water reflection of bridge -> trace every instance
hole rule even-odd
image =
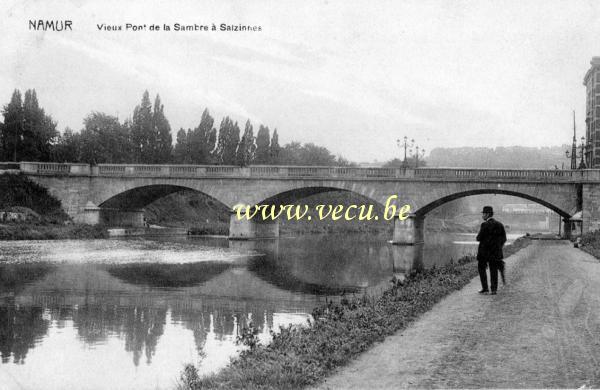
[[[93,257],[83,262],[64,262],[52,252],[47,257],[53,261],[44,261],[36,247],[35,259],[22,247],[29,262],[0,263],[0,329],[4,336],[0,338],[0,352],[4,364],[10,359],[23,364],[29,351],[48,335],[51,328],[74,328],[79,340],[87,345],[105,344],[116,337],[124,341],[124,347],[137,366],[145,357],[147,363],[151,362],[160,339],[173,326],[191,331],[196,349],[200,354],[209,339],[233,341],[241,328],[252,322],[263,335],[280,324],[305,321],[314,307],[332,298],[323,293],[338,296],[341,291],[358,294],[384,288],[378,281],[388,282],[392,271],[407,271],[414,267],[413,256],[406,251],[415,251],[416,246],[394,246],[378,240],[351,246],[352,237],[340,238],[340,248],[324,257],[324,249],[329,238],[325,236],[301,245],[303,239],[238,242],[230,242],[239,252],[264,253],[263,257],[251,256],[245,261],[219,263],[212,261],[176,264],[158,263],[118,263],[108,264],[95,262]],[[56,245],[48,244],[51,252]]]

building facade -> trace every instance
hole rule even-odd
[[[585,154],[586,166],[589,168],[600,168],[600,57],[593,57],[590,63],[591,67],[585,75],[583,84],[586,88],[586,150]]]

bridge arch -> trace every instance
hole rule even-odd
[[[474,189],[472,190],[462,191],[441,197],[422,206],[413,212],[417,218],[423,218],[430,212],[436,208],[444,204],[457,199],[475,195],[490,194],[496,194],[513,196],[529,200],[542,205],[550,209],[558,214],[562,217],[568,219],[572,215],[571,210],[565,210],[543,199],[526,193],[502,189]]]
[[[383,204],[377,200],[359,190],[350,188],[346,188],[342,186],[332,186],[324,185],[322,186],[303,186],[285,190],[268,196],[257,203],[258,204],[273,204],[277,205],[282,204],[288,204],[293,203],[310,196],[330,192],[342,192],[359,196],[371,202],[379,207],[383,207]]]
[[[101,208],[124,209],[141,209],[159,199],[174,193],[186,190],[202,194],[225,209],[229,209],[228,205],[211,195],[196,188],[185,186],[169,184],[153,184],[135,187],[123,191],[111,196],[98,204]]]
[[[229,207],[218,199],[196,188],[186,186],[170,184],[149,184],[126,189],[121,189],[115,193],[109,194],[107,199],[99,200],[98,207],[92,207],[90,211],[95,212],[98,222],[111,226],[144,226],[146,221],[145,208],[155,201],[171,194],[183,191],[187,191],[201,194],[207,199],[206,203],[209,208],[220,210],[226,215]]]
[[[543,199],[537,196],[538,192],[530,193],[521,192],[513,189],[493,188],[478,188],[446,192],[446,194],[441,196],[434,196],[425,202],[411,213],[410,217],[402,221],[396,218],[394,225],[393,242],[397,244],[409,244],[411,245],[424,242],[424,221],[427,214],[438,207],[453,200],[474,195],[491,194],[496,194],[513,196],[529,200],[542,205],[550,209],[560,215],[563,219],[565,228],[563,233],[566,237],[570,236],[571,229],[568,220],[576,210],[566,210],[548,200]]]

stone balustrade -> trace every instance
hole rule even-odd
[[[375,168],[312,166],[265,166],[261,165],[245,167],[216,165],[160,165],[138,164],[104,164],[92,165],[76,163],[21,162],[19,163],[0,163],[0,167],[4,165],[8,168],[18,168],[23,173],[33,175],[99,176],[104,177],[173,177],[186,178],[209,177],[268,178],[297,178],[368,179],[459,180],[532,181],[571,182],[591,182],[600,181],[600,170],[550,170],[528,169],[482,169],[460,168]]]

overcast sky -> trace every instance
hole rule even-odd
[[[354,161],[388,160],[401,154],[395,140],[407,135],[427,150],[443,146],[551,146],[570,142],[572,135],[572,109],[576,109],[578,131],[584,130],[585,89],[582,82],[592,56],[600,54],[600,1],[266,1],[60,1],[3,1],[0,29],[0,104],[7,104],[14,89],[36,88],[41,106],[56,120],[61,131],[67,126],[79,131],[84,117],[91,111],[102,111],[126,119],[140,101],[144,90],[160,95],[175,137],[176,130],[196,126],[206,106],[218,123],[225,114],[242,123],[247,119],[278,129],[282,144],[293,140],[317,143]],[[261,32],[152,32],[99,32],[97,24],[115,25],[136,24],[241,24],[261,27]],[[73,31],[59,32],[29,30],[29,19],[73,20]]]

